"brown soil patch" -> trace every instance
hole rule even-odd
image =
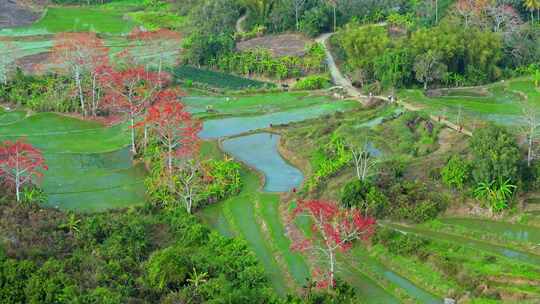
[[[32,23],[38,19],[40,15],[36,10],[32,9],[30,5],[27,2],[29,1],[13,0],[0,0],[0,29],[28,25]]]
[[[42,53],[41,53],[25,56],[21,58],[17,59],[17,66],[24,72],[28,74],[38,73],[39,75],[39,67],[47,62],[49,58],[50,54],[49,52],[44,52]]]
[[[300,34],[284,34],[280,35],[273,35],[256,38],[237,43],[237,49],[241,51],[251,50],[260,48],[269,50],[273,56],[277,57],[288,56],[302,56],[306,54],[307,46],[313,42],[313,41]]]

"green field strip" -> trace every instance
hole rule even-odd
[[[495,254],[504,258],[524,263],[540,266],[540,255],[537,255],[508,248],[490,243],[485,241],[476,240],[451,234],[429,230],[424,228],[399,225],[395,224],[387,224],[390,228],[407,233],[411,233],[426,237],[433,240],[441,240],[452,243],[457,243],[476,250],[481,250],[488,253]]]
[[[179,80],[183,81],[187,80],[208,85],[212,87],[226,89],[233,89],[237,90],[249,88],[275,87],[275,84],[258,81],[225,73],[204,69],[200,69],[195,67],[184,65],[182,65],[175,68],[171,71],[177,81]]]
[[[451,293],[452,290],[458,290],[459,288],[458,284],[453,280],[445,276],[430,265],[411,257],[390,254],[386,248],[380,245],[375,245],[371,251],[371,256],[374,256],[381,263],[412,282],[416,285],[438,296],[443,297]]]
[[[124,14],[121,10],[105,9],[86,7],[49,7],[44,16],[36,22],[29,26],[10,29],[0,30],[0,36],[35,35],[65,32],[82,32],[87,31],[100,33],[119,34],[124,34],[130,32],[135,25],[133,21],[124,18]]]
[[[271,249],[264,243],[264,237],[256,220],[254,212],[254,200],[256,199],[255,194],[251,193],[250,194],[241,196],[231,203],[230,208],[235,222],[235,226],[239,229],[239,233],[244,237],[261,262],[264,266],[267,274],[273,286],[278,294],[282,295],[286,295],[289,290],[285,281],[285,276],[281,271],[274,257]]]
[[[443,302],[443,297],[434,295],[434,294],[416,284],[404,276],[392,270],[388,267],[374,258],[363,247],[357,246],[351,250],[350,259],[350,265],[359,265],[363,269],[368,272],[379,281],[380,280],[384,281],[387,289],[392,289],[395,294],[400,294],[421,303],[437,304]]]
[[[2,108],[0,106],[0,126],[6,126],[17,122],[22,120],[27,116],[26,112],[20,111],[7,112]]]
[[[213,206],[203,209],[199,214],[203,221],[209,224],[215,229],[227,237],[232,235],[243,237],[254,252],[263,266],[268,277],[273,287],[277,293],[283,296],[290,291],[285,280],[285,276],[281,271],[271,249],[264,240],[264,235],[260,229],[259,225],[255,216],[254,204],[258,197],[258,191],[260,187],[260,181],[258,175],[254,172],[244,167],[241,171],[241,177],[244,184],[239,195],[226,200]]]
[[[363,301],[362,303],[375,304],[387,304],[400,303],[400,301],[393,295],[387,291],[373,280],[355,267],[343,260],[338,260],[344,265],[338,269],[337,277],[340,277],[349,283],[358,293]]]
[[[446,95],[435,97],[426,96],[423,91],[410,89],[399,91],[398,96],[402,99],[413,104],[421,105],[424,109],[432,114],[439,115],[445,115],[452,121],[456,120],[459,109],[461,109],[463,122],[468,123],[475,120],[486,120],[507,125],[513,125],[522,123],[521,117],[522,115],[521,103],[525,102],[532,106],[536,106],[540,105],[540,90],[534,86],[533,82],[526,78],[518,78],[502,82],[499,82],[480,87],[464,88],[450,88]]]
[[[46,207],[58,208],[62,210],[69,210],[79,212],[102,212],[110,209],[125,208],[144,204],[145,188],[143,184],[136,184],[134,185],[127,185],[111,189],[81,193],[56,194],[48,196],[48,202],[42,204]]]
[[[293,277],[297,285],[301,287],[305,285],[310,277],[310,270],[304,258],[301,254],[292,252],[290,248],[292,241],[285,235],[287,235],[279,213],[280,198],[277,194],[261,193],[259,196],[259,213],[266,224],[272,241],[274,246],[279,250],[279,254],[283,257],[289,271]]]

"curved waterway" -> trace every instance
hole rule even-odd
[[[225,140],[222,145],[224,151],[234,156],[241,161],[263,173],[265,178],[265,184],[263,190],[267,192],[287,192],[296,187],[300,186],[304,177],[301,171],[287,163],[281,156],[278,151],[278,146],[281,136],[270,133],[259,133]]]
[[[239,160],[262,173],[266,179],[262,191],[267,192],[287,192],[300,186],[304,178],[302,172],[285,161],[278,151],[278,146],[281,136],[265,132],[241,136],[225,139],[222,143],[222,149]],[[279,112],[258,116],[235,117],[205,121],[199,137],[206,139],[215,139],[240,135],[248,132],[266,128],[270,126],[301,121],[318,117],[337,111],[322,105],[321,106],[283,112]],[[340,274],[353,286],[363,294],[366,303],[399,303],[398,299],[364,274],[362,271],[349,263],[354,261],[343,261],[346,265]],[[404,290],[413,298],[422,303],[439,303],[443,301],[419,288],[409,281],[386,268],[372,259],[369,259],[369,267]],[[232,228],[225,217],[221,214],[224,207],[216,206],[213,214],[206,214],[207,222],[226,235],[233,235]],[[250,243],[258,253],[259,257],[265,261],[270,259],[267,252],[261,249],[260,238],[250,239]],[[369,149],[376,157],[382,153],[370,144]],[[237,218],[235,225],[243,224],[244,216],[241,220]],[[273,269],[267,269],[271,278]],[[380,123],[383,119],[376,119],[376,123]]]

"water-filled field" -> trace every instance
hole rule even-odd
[[[9,112],[0,115],[0,140],[16,140],[22,138],[40,149],[43,153],[49,168],[42,181],[42,186],[49,199],[44,205],[52,207],[86,212],[91,211],[98,211],[140,204],[144,202],[144,187],[143,182],[146,170],[141,166],[134,166],[132,157],[127,146],[129,141],[125,126],[121,125],[107,128],[95,122],[83,121],[78,119],[50,113],[37,114],[26,117],[24,112]]]
[[[533,81],[525,78],[521,78],[508,81],[500,82],[483,87],[460,89],[455,89],[443,90],[441,96],[433,97],[428,97],[420,90],[406,90],[402,91],[398,94],[400,98],[408,102],[419,106],[433,114],[445,116],[450,120],[456,122],[461,111],[461,122],[469,126],[479,119],[490,121],[505,125],[517,125],[522,123],[523,103],[531,106],[540,112],[540,89],[535,87]]]
[[[134,27],[135,23],[125,16],[121,10],[80,7],[52,7],[47,9],[43,17],[30,26],[6,29],[0,30],[0,36],[30,36],[59,33],[62,32],[82,32],[89,31],[106,34],[121,34],[128,33]]]

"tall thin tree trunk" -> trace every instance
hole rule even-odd
[[[435,19],[437,25],[438,22],[438,0],[435,0]]]
[[[295,4],[295,16],[296,26],[296,30],[299,31],[299,18],[298,13],[299,15],[299,10],[298,5]]]
[[[83,116],[86,116],[86,109],[84,100],[84,96],[82,88],[82,83],[80,69],[78,66],[75,70],[76,85],[77,85],[80,102],[82,112]]]
[[[131,113],[130,115],[131,131],[131,139],[132,151],[134,155],[137,153],[135,143],[135,128],[134,117]]]
[[[16,177],[16,198],[17,202],[20,202],[20,178],[17,172]]]
[[[334,253],[331,249],[329,252],[330,258],[330,280],[329,289],[331,289],[332,288],[334,283],[335,265],[335,260]]]
[[[333,8],[334,26],[333,24],[334,30],[332,31],[336,32],[337,26],[337,22],[336,17],[337,19],[336,12],[336,6],[337,6],[336,4]]]
[[[98,75],[94,74],[92,80],[92,114],[93,116],[97,116],[97,96],[96,92],[97,88],[96,89],[97,80],[97,76]]]

